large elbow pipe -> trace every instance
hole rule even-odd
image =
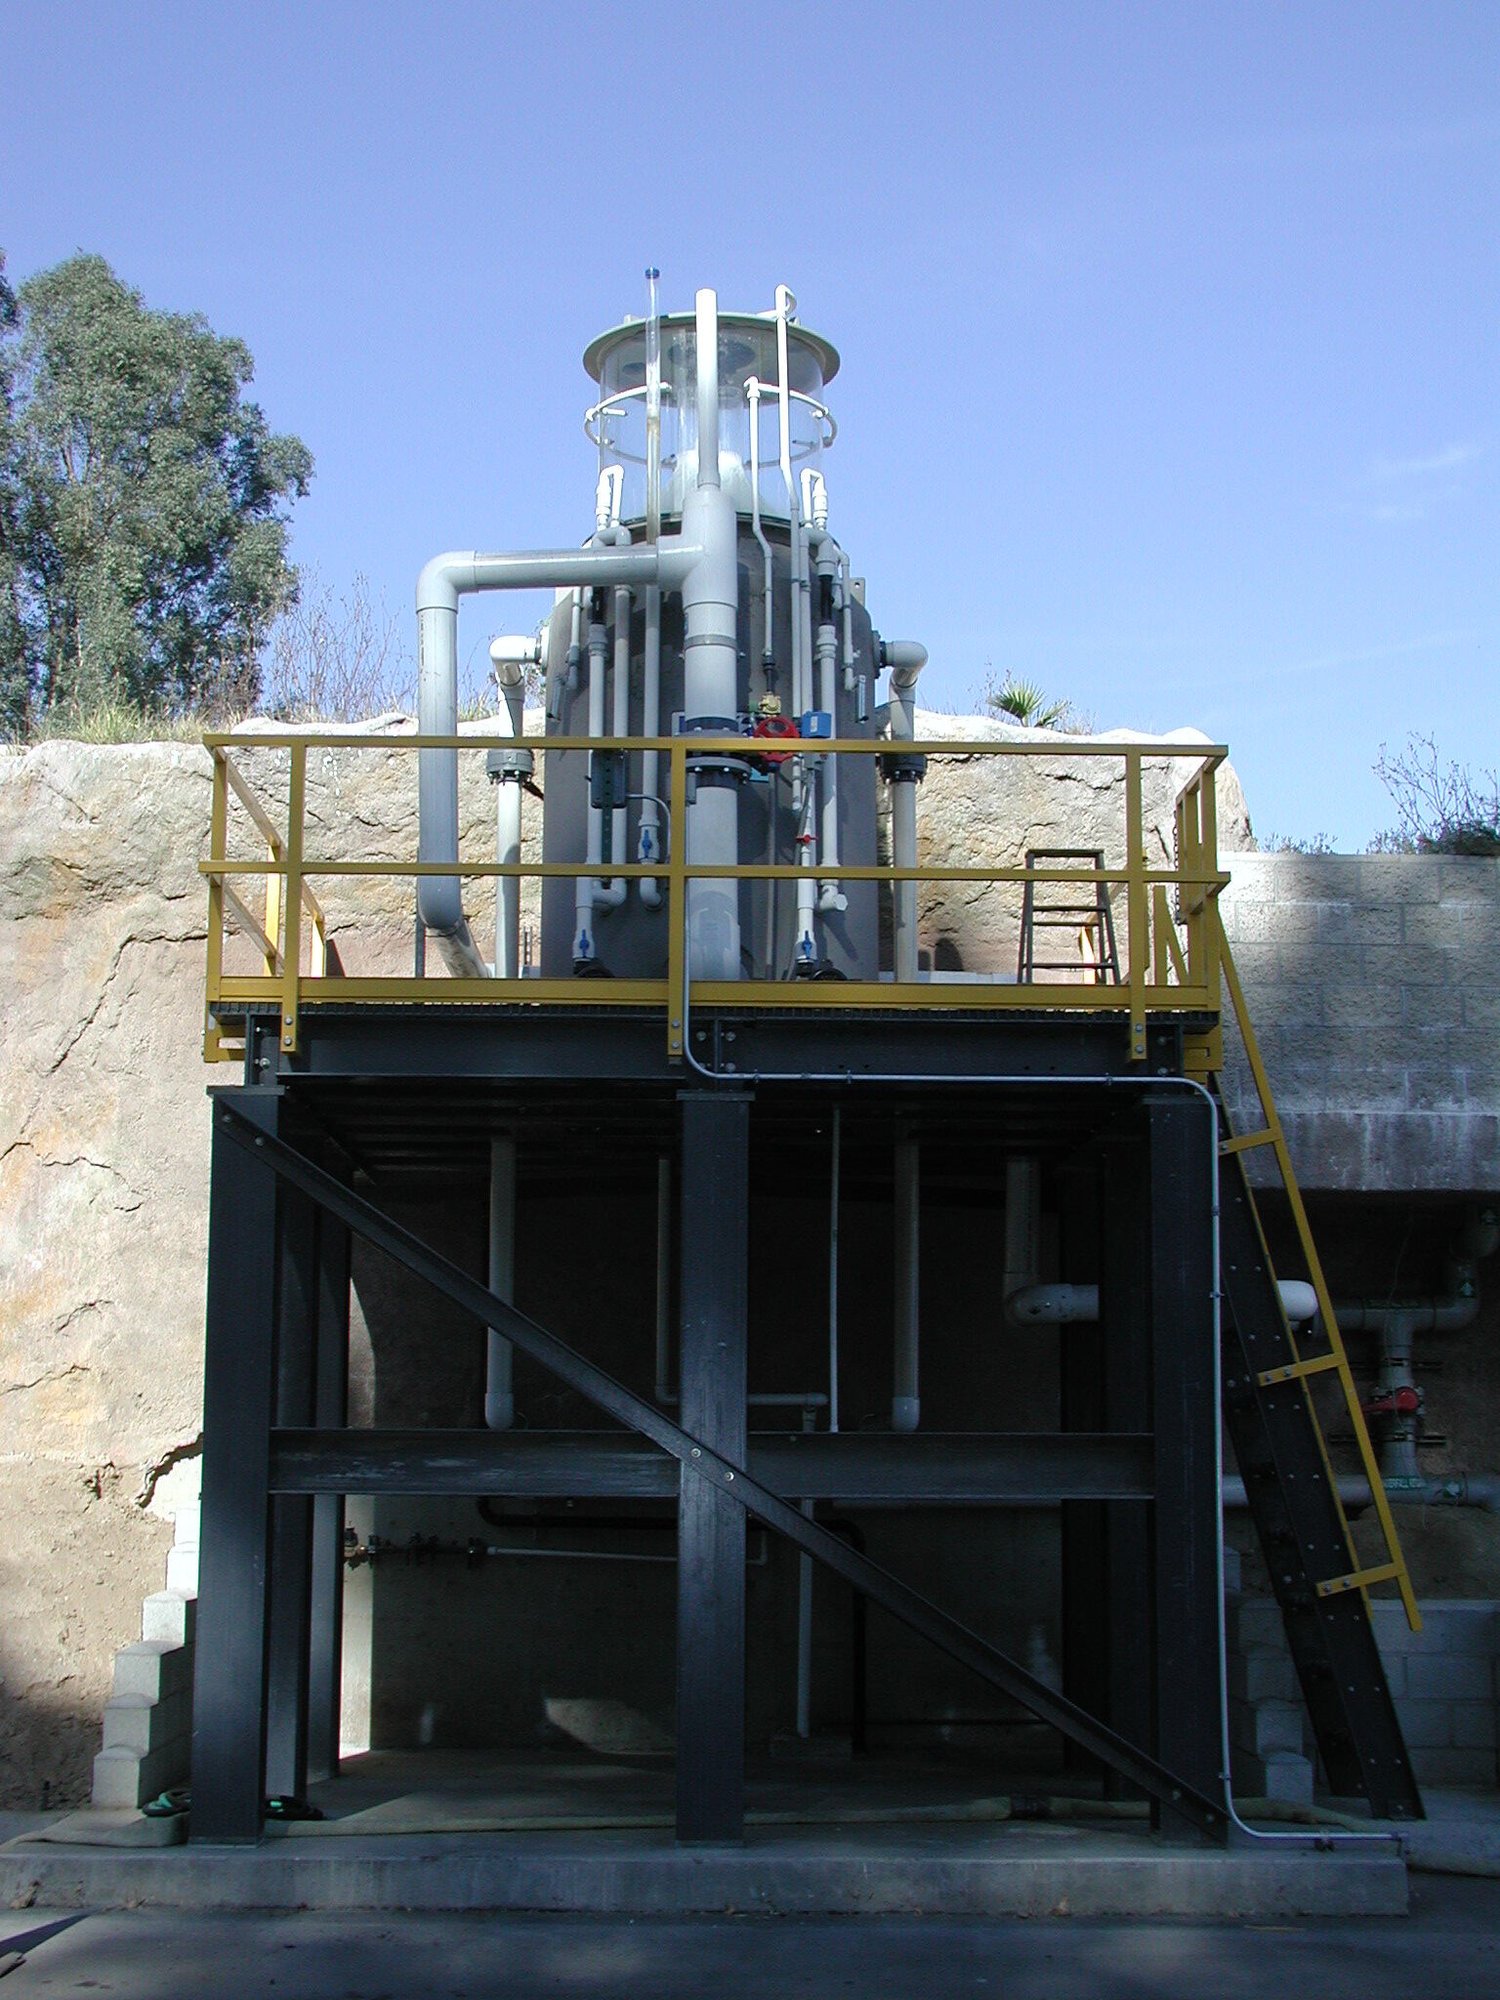
[[[458,700],[457,631],[459,598],[479,591],[655,584],[679,587],[701,553],[691,542],[678,537],[655,544],[564,550],[498,553],[448,552],[431,559],[420,572],[416,594],[419,634],[418,730],[424,735],[456,735]],[[456,864],[458,857],[457,750],[425,748],[419,752],[419,861]],[[456,875],[418,878],[417,911],[426,929],[435,936],[450,971],[458,976],[485,977],[488,968],[474,944],[463,909],[460,878]]]

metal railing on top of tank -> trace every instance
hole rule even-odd
[[[914,753],[927,761],[982,758],[1109,759],[1123,765],[1123,864],[1056,867],[831,862],[815,867],[761,862],[710,865],[690,863],[678,831],[686,824],[691,763],[706,757],[753,757],[745,737],[517,737],[509,733],[377,736],[356,729],[205,734],[214,765],[209,854],[199,865],[209,890],[205,1055],[210,1061],[239,1059],[247,1009],[278,1008],[283,1051],[297,1050],[301,1009],[320,1003],[649,1007],[663,1010],[669,1057],[682,1058],[688,1006],[759,1009],[999,1009],[1127,1014],[1132,1059],[1144,1060],[1148,1014],[1219,1014],[1221,961],[1212,901],[1229,878],[1218,866],[1214,773],[1227,754],[1221,746],[1152,742],[934,740],[894,745],[888,739],[819,740],[805,759]],[[844,979],[835,984],[778,977],[688,981],[687,883],[707,879],[819,880],[903,884],[1082,888],[1108,910],[1119,949],[1112,965],[1082,950],[1074,978],[1023,981],[1008,969],[953,978],[929,969],[915,979]],[[563,862],[330,857],[308,851],[308,758],[339,753],[398,755],[427,748],[482,753],[520,747],[537,753],[656,750],[669,760],[667,853],[659,860]],[[458,978],[426,971],[402,975],[347,972],[327,910],[311,884],[363,879],[394,881],[453,875],[466,879],[651,878],[667,887],[667,962],[663,976],[648,978]],[[1148,867],[1144,777],[1147,765],[1193,765],[1170,811],[1175,865]],[[274,787],[284,832],[235,756],[286,758],[285,783]],[[234,934],[246,940],[258,970],[231,970],[225,948]],[[264,882],[264,916],[258,917],[236,884]],[[380,921],[367,908],[349,918],[349,936]]]

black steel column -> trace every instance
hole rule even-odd
[[[191,1834],[194,1841],[255,1842],[262,1829],[266,1670],[269,1434],[274,1405],[277,1254],[277,1191],[273,1173],[219,1127],[223,1112],[215,1105],[212,1147],[204,1397],[204,1449],[199,1593],[195,1653]],[[242,1116],[275,1133],[280,1097],[274,1090],[251,1088],[226,1093]]]
[[[1064,1499],[1061,1508],[1062,1601],[1061,1606],[1063,1687],[1066,1696],[1103,1721],[1111,1721],[1109,1674],[1110,1654],[1105,1615],[1109,1578],[1106,1504],[1100,1501]],[[1085,1169],[1074,1167],[1062,1175],[1058,1202],[1061,1272],[1067,1282],[1085,1284],[1100,1282],[1102,1168],[1096,1156]],[[1099,1325],[1081,1324],[1059,1329],[1060,1422],[1066,1432],[1099,1433],[1106,1428],[1103,1333]],[[1103,1767],[1075,1743],[1064,1743],[1066,1768],[1096,1771]]]
[[[1155,1583],[1155,1750],[1158,1761],[1210,1797],[1219,1795],[1221,1755],[1217,1438],[1220,1419],[1215,1396],[1214,1360],[1216,1339],[1213,1190],[1218,1132],[1210,1104],[1180,1092],[1151,1098],[1145,1111],[1149,1152],[1149,1274],[1152,1323],[1152,1386],[1156,1498],[1152,1509]],[[1202,1838],[1201,1826],[1156,1803],[1152,1815],[1163,1831],[1184,1838]]]
[[[271,1500],[266,1763],[266,1790],[269,1795],[302,1795],[306,1790],[312,1502],[305,1497],[277,1494]],[[275,1424],[290,1428],[314,1422],[314,1389],[319,1219],[315,1205],[293,1189],[280,1189],[280,1279],[277,1315]]]
[[[1104,1202],[1101,1244],[1100,1368],[1104,1429],[1142,1433],[1152,1431],[1152,1305],[1149,1256],[1149,1166],[1144,1135],[1137,1130],[1112,1136],[1103,1149]],[[1153,1561],[1150,1510],[1136,1503],[1111,1502],[1105,1508],[1106,1578],[1100,1607],[1107,1624],[1107,1718],[1112,1727],[1145,1750],[1154,1745]],[[1137,1796],[1135,1789],[1110,1773],[1106,1782],[1110,1794]]]
[[[677,1687],[677,1838],[686,1842],[734,1841],[743,1836],[745,1661],[745,1514],[736,1501],[699,1478],[689,1462],[682,1467],[679,1505]],[[746,1446],[749,1096],[703,1093],[681,1095],[681,1190],[680,1385],[682,1426],[711,1449],[743,1466]]]
[[[341,1668],[345,1502],[342,1493],[316,1495],[313,1505],[307,1744],[307,1780],[314,1782],[338,1775],[341,1709]],[[314,1420],[319,1427],[343,1428],[348,1416],[348,1351],[350,1308],[350,1235],[347,1227],[325,1212],[319,1213]]]

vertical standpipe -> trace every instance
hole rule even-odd
[[[490,1173],[488,1283],[490,1289],[509,1304],[514,1297],[516,1212],[516,1143],[514,1137],[506,1136],[491,1140]],[[488,1429],[508,1430],[514,1423],[514,1398],[512,1385],[513,1345],[492,1327],[487,1332],[485,1419]]]
[[[891,1429],[897,1432],[914,1432],[920,1420],[919,1367],[920,1283],[919,1279],[920,1155],[918,1142],[903,1131],[895,1143],[893,1242],[894,1264],[894,1355]]]
[[[683,500],[682,539],[703,552],[684,580],[684,723],[689,730],[732,733],[740,705],[737,651],[738,568],[736,516],[732,501],[721,486],[719,468],[718,318],[716,293],[702,289],[696,296],[696,349],[698,432],[697,482]],[[693,881],[688,888],[688,961],[691,978],[728,981],[742,977],[738,884],[732,880]],[[695,774],[687,821],[687,858],[690,863],[732,865],[738,858],[738,777],[719,757]]]

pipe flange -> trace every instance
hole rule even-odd
[[[486,772],[491,783],[497,784],[506,780],[522,782],[532,779],[535,768],[535,755],[530,749],[491,749],[486,756]]]

